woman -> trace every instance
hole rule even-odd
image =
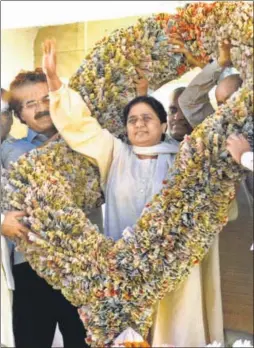
[[[91,117],[89,109],[77,93],[63,85],[57,77],[53,43],[49,41],[44,45],[44,61],[43,65],[47,78],[50,91],[51,104],[50,111],[53,122],[61,135],[72,149],[85,155],[95,164],[99,167],[102,185],[106,198],[104,234],[116,240],[120,239],[124,229],[134,224],[142,212],[143,208],[162,187],[162,183],[173,163],[175,155],[178,150],[178,144],[173,140],[168,143],[161,141],[167,127],[167,115],[161,103],[152,97],[140,96],[131,101],[124,109],[124,119],[129,141],[131,145],[125,144],[99,125],[96,119]]]

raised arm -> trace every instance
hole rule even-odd
[[[82,99],[80,95],[63,84],[58,77],[56,71],[56,62],[55,43],[51,40],[47,40],[43,46],[43,69],[47,77],[50,97],[50,109],[51,117],[58,131],[72,149],[87,156],[91,162],[99,166],[102,183],[105,183],[113,158],[115,154],[121,146],[121,141],[117,139],[105,129],[102,129],[96,119],[92,117],[89,109]]]
[[[210,90],[216,85],[219,79],[220,75],[225,67],[229,66],[231,62],[230,57],[230,46],[229,42],[219,46],[219,56],[218,60],[206,65],[204,68],[193,80],[181,95],[179,98],[179,105],[184,115],[193,128],[199,124],[208,116],[214,112],[214,110],[210,102],[209,95]]]

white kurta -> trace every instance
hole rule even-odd
[[[218,236],[202,263],[193,268],[188,278],[174,291],[167,294],[162,301],[158,303],[151,335],[152,347],[160,347],[164,344],[170,344],[176,347],[203,347],[210,342],[217,341],[223,344],[224,340],[220,278],[218,244]]]
[[[79,95],[71,90],[63,87],[59,90],[50,94],[51,100],[51,116],[57,129],[72,149],[85,155],[95,164],[99,166],[103,187],[106,187],[106,234],[117,240],[120,236],[125,227],[133,225],[140,214],[145,203],[151,199],[153,194],[160,189],[152,187],[155,181],[163,181],[162,176],[156,176],[157,160],[138,160],[131,148],[126,145],[122,144],[120,140],[116,139],[106,130],[102,130],[97,121],[90,117],[90,112]],[[157,347],[167,343],[182,347],[201,347],[213,340],[223,342],[223,333],[218,251],[218,238],[203,262],[194,268],[188,279],[182,284],[180,288],[170,293],[158,304],[158,308],[154,323],[152,345]],[[169,155],[168,168],[172,163]],[[168,169],[164,168],[163,177]]]
[[[174,154],[177,150],[177,145],[162,144],[174,153],[162,154],[154,159],[139,159],[133,151],[132,147],[125,144],[123,144],[114,158],[111,166],[106,185],[106,196],[105,219],[104,234],[116,240],[120,239],[125,228],[134,225],[141,214],[144,207],[162,187],[162,182],[167,175],[168,169],[172,167],[174,159]]]

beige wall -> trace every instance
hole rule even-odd
[[[85,23],[75,23],[72,24],[44,27],[40,28],[36,37],[34,47],[34,67],[41,66],[42,62],[42,50],[41,46],[44,40],[50,38],[55,38],[57,43],[56,49],[57,51],[57,67],[59,76],[67,78],[71,76],[76,70],[80,65],[84,56],[84,31]]]
[[[97,21],[87,22],[87,29],[85,35],[85,42],[86,40],[85,47],[86,51],[92,48],[93,48],[94,44],[105,36],[109,35],[112,32],[117,29],[124,28],[125,28],[134,24],[137,22],[138,16],[134,16],[132,17],[128,17],[124,18],[107,20]]]
[[[93,47],[95,43],[106,35],[110,34],[113,30],[132,25],[136,23],[138,17],[130,17],[119,19],[96,21],[63,25],[44,27],[40,28],[36,37],[34,47],[34,67],[41,66],[42,52],[41,45],[44,40],[48,38],[55,38],[57,43],[57,64],[59,77],[70,78],[76,71],[81,64],[86,52]]]
[[[5,30],[1,30],[1,86],[7,89],[14,76],[22,69],[33,69],[34,63],[34,57],[33,53],[34,41],[38,31],[38,28],[30,28],[28,29],[21,29]]]

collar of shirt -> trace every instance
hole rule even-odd
[[[27,135],[26,140],[31,143],[39,146],[48,140],[48,137],[42,134],[36,132],[29,128],[28,130],[28,134]]]

